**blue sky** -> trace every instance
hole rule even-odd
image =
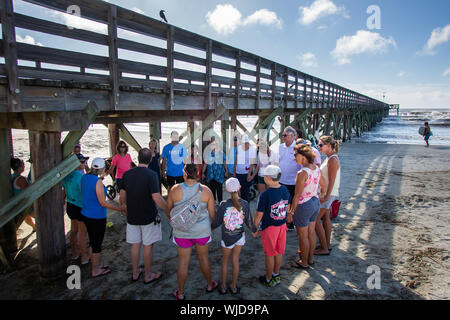
[[[258,0],[235,1],[197,0],[159,0],[137,1],[109,0],[114,4],[137,11],[159,20],[159,10],[164,8],[170,24],[231,45],[360,92],[381,100],[385,91],[387,103],[400,103],[403,108],[450,108],[450,0],[421,1],[393,0],[291,0],[278,1]],[[58,43],[57,39],[27,30],[16,30],[23,41],[51,46]],[[376,5],[380,10],[380,29],[368,29],[367,20],[373,15],[365,12],[370,5]],[[37,11],[20,0],[16,0],[14,4],[17,11],[48,18],[48,13]],[[89,47],[82,47],[92,53],[104,54],[104,48]],[[52,16],[53,20],[58,21],[58,17]]]

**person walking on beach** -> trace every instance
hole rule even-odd
[[[91,277],[98,277],[111,273],[110,267],[100,264],[102,244],[106,228],[107,209],[123,212],[122,208],[111,204],[106,201],[106,187],[103,185],[101,176],[105,174],[105,161],[101,158],[94,158],[92,162],[90,171],[82,177],[81,184],[81,192],[83,204],[81,212],[81,217],[86,227],[89,239],[90,249],[90,259],[92,264],[91,273]]]
[[[185,299],[184,287],[187,279],[189,262],[192,251],[192,247],[195,246],[200,266],[201,271],[207,282],[206,292],[213,292],[218,285],[217,281],[211,281],[211,269],[208,254],[208,243],[211,242],[211,221],[214,221],[216,210],[213,196],[211,191],[208,187],[197,182],[198,168],[196,164],[186,164],[183,171],[184,182],[173,186],[168,196],[168,208],[169,212],[168,217],[169,221],[174,217],[176,213],[185,210],[185,206],[195,200],[194,208],[197,216],[195,223],[186,230],[182,226],[178,227],[173,227],[173,242],[176,244],[178,253],[178,270],[177,274],[178,284],[178,289],[173,293],[177,300],[181,300]]]
[[[111,166],[107,174],[113,173],[116,167],[115,177],[117,193],[118,191],[120,194],[121,185],[121,180],[123,175],[126,171],[130,169],[130,165],[132,161],[130,154],[128,152],[128,145],[123,141],[119,141],[116,147],[117,153],[112,159]]]
[[[315,226],[316,232],[320,242],[320,246],[316,250],[314,254],[319,255],[328,255],[331,249],[331,227],[330,208],[333,201],[336,200],[339,195],[340,179],[340,162],[337,155],[339,148],[339,143],[330,136],[322,136],[320,139],[319,148],[321,153],[325,154],[327,157],[322,164],[320,168],[324,183],[324,188],[321,187],[320,198],[320,211]],[[322,219],[324,223],[320,223]]]
[[[273,165],[278,166],[279,164],[279,157],[277,152],[271,150],[268,145],[266,140],[260,140],[259,146],[258,159],[258,163],[253,175],[252,180],[257,173],[257,187],[259,194],[265,191],[267,187],[264,181],[264,172],[265,168],[269,165]]]
[[[66,212],[71,221],[71,227],[69,241],[72,252],[72,260],[75,261],[81,256],[81,261],[85,262],[89,260],[89,257],[87,249],[87,232],[85,224],[82,221],[81,211],[83,206],[81,191],[81,181],[84,174],[82,172],[84,169],[87,158],[78,152],[77,156],[80,162],[79,167],[73,171],[63,180],[62,184],[64,189],[66,201]]]
[[[424,139],[426,143],[426,147],[429,147],[429,139],[431,136],[432,135],[431,130],[429,126],[429,123],[427,122],[424,123],[425,129],[423,134],[424,138]]]
[[[172,131],[171,136],[171,143],[167,144],[163,149],[162,156],[162,172],[163,176],[167,179],[167,183],[169,188],[168,193],[175,184],[183,183],[183,173],[184,163],[188,163],[188,153],[186,149],[183,144],[179,143],[179,135],[177,131]]]
[[[14,196],[18,194],[25,189],[30,185],[30,181],[25,177],[21,175],[25,170],[25,166],[24,161],[18,158],[11,158],[10,163],[11,168],[13,171],[11,183],[13,188],[13,194]],[[25,215],[24,221],[30,226],[32,227],[32,232],[36,232],[36,227],[33,218],[35,218],[35,214],[33,212],[33,206],[31,205],[30,207],[26,208],[22,214]]]
[[[248,135],[244,134],[242,138],[243,145],[238,146],[237,151],[237,161],[234,170],[236,177],[239,181],[241,186],[241,196],[243,200],[249,201],[249,189],[251,185],[252,179],[252,174],[256,167],[257,162],[257,158],[256,149],[252,146],[250,146],[250,141]]]
[[[295,192],[295,181],[297,173],[303,166],[299,165],[295,159],[294,148],[296,144],[296,137],[297,133],[295,129],[289,126],[284,129],[282,136],[283,143],[279,145],[279,166],[282,172],[282,176],[280,180],[280,184],[286,186],[291,196],[291,200],[294,196]],[[293,223],[287,223],[288,230],[294,230],[294,227]]]
[[[206,149],[205,160],[205,164],[203,164],[203,173],[202,177],[207,183],[213,194],[214,198],[218,203],[222,202],[223,198],[223,183],[225,182],[225,178],[228,174],[228,169],[226,163],[226,156],[215,141],[209,145],[210,147]]]
[[[148,284],[158,279],[162,276],[161,272],[152,273],[153,244],[162,239],[161,225],[160,224],[161,220],[158,214],[157,205],[168,213],[168,207],[167,203],[160,194],[160,190],[159,181],[156,173],[148,168],[152,158],[152,152],[146,148],[142,148],[138,154],[138,166],[124,173],[122,180],[122,188],[120,192],[120,201],[127,217],[126,241],[131,245],[132,281],[138,281],[142,272],[139,268],[139,264],[141,248],[143,244],[144,278],[144,284]]]
[[[152,138],[149,143],[149,149],[152,155],[151,161],[148,166],[148,168],[156,173],[158,178],[158,185],[160,189],[160,193],[161,191],[161,161],[159,150],[159,144],[157,139],[153,138]]]
[[[295,147],[295,154],[297,162],[302,165],[302,169],[297,173],[295,193],[287,217],[287,221],[293,221],[296,228],[299,241],[299,245],[301,250],[301,260],[295,262],[293,266],[297,268],[308,269],[310,265],[313,265],[313,256],[316,242],[315,233],[315,225],[319,210],[320,204],[317,192],[321,176],[319,167],[314,164],[316,156],[310,147],[305,144],[300,144]]]
[[[273,287],[279,284],[281,280],[280,274],[280,270],[282,262],[282,258],[285,252],[286,242],[286,217],[290,196],[288,189],[279,183],[282,173],[280,167],[269,165],[264,169],[264,178],[265,182],[268,187],[258,198],[257,209],[254,218],[254,225],[258,227],[261,221],[261,239],[265,256],[265,268],[266,272],[264,276],[259,277],[259,281],[264,285],[269,287]]]
[[[227,275],[230,256],[232,256],[232,281],[229,289],[232,294],[237,294],[240,290],[237,284],[239,273],[239,259],[242,248],[245,243],[244,222],[256,237],[257,229],[253,223],[248,202],[240,198],[238,193],[241,186],[238,179],[231,177],[225,182],[226,191],[230,193],[231,198],[220,203],[215,219],[212,225],[213,230],[222,225],[222,242],[221,240],[222,252],[221,285],[219,289],[220,294],[226,294],[228,290],[227,287]]]

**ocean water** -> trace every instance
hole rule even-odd
[[[382,120],[377,126],[370,131],[362,133],[360,137],[356,137],[352,138],[351,142],[375,143],[402,144],[425,144],[423,137],[418,133],[419,127],[423,126],[424,122],[428,121],[433,135],[429,141],[430,145],[445,145],[450,146],[450,110],[446,109],[400,109],[398,117],[395,111],[391,111],[390,115]]]

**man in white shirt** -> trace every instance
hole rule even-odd
[[[237,151],[237,160],[236,165],[234,168],[234,172],[236,177],[239,181],[241,185],[241,189],[240,190],[241,194],[241,198],[249,202],[249,189],[251,185],[252,177],[252,173],[256,166],[257,161],[257,157],[256,150],[253,146],[250,146],[250,141],[248,135],[243,135],[242,140],[243,145],[238,146]]]
[[[279,145],[279,166],[281,170],[282,174],[279,183],[282,185],[286,186],[291,196],[291,200],[293,199],[295,192],[295,181],[297,173],[302,167],[302,166],[296,163],[294,150],[297,133],[295,129],[289,126],[284,129],[282,136],[283,143]],[[293,223],[287,223],[288,230],[294,230]]]

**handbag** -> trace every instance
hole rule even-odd
[[[331,205],[330,210],[330,216],[332,220],[338,216],[339,210],[341,203],[339,200],[334,200]]]
[[[200,184],[199,187],[195,194],[192,197],[181,204],[179,204],[172,209],[170,213],[170,224],[173,229],[183,231],[188,231],[197,222],[199,215],[199,209],[201,198],[201,193],[203,188]]]

